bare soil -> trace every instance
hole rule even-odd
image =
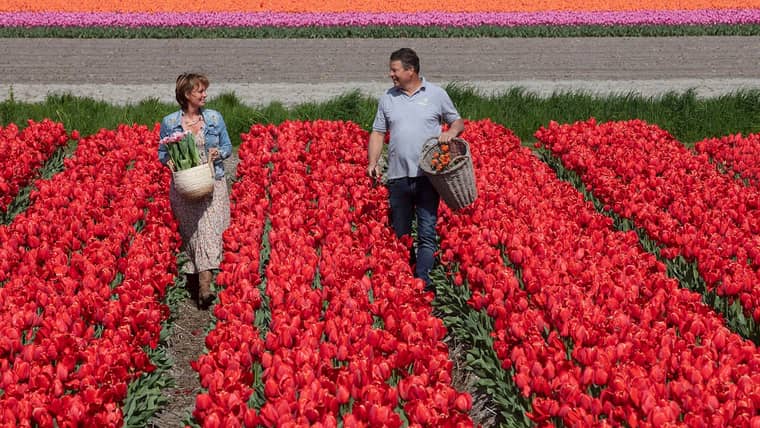
[[[760,89],[757,71],[760,54],[760,37],[705,37],[536,38],[380,39],[0,39],[0,100],[7,99],[11,91],[17,101],[42,101],[48,92],[66,92],[120,104],[137,102],[149,97],[172,103],[175,77],[183,71],[204,71],[211,79],[211,95],[233,90],[246,104],[267,104],[275,99],[289,105],[305,101],[322,101],[354,88],[378,97],[391,83],[387,76],[389,53],[400,47],[412,47],[420,54],[422,74],[435,83],[460,82],[488,92],[502,92],[518,85],[545,97],[555,91],[579,89],[602,93],[634,91],[646,96],[695,88],[700,96],[717,96],[741,89]]]
[[[604,80],[640,80],[757,78],[757,59],[760,55],[760,37],[706,37],[540,38],[342,39],[0,39],[0,78],[3,83],[143,84],[152,83],[173,83],[178,74],[186,70],[199,70],[208,74],[214,82],[245,83],[325,83],[387,81],[388,57],[393,50],[406,46],[414,48],[421,57],[421,72],[433,81]]]
[[[200,390],[198,375],[190,366],[190,362],[198,359],[205,351],[204,339],[206,334],[206,328],[211,324],[210,310],[199,310],[192,298],[188,298],[179,307],[173,327],[173,332],[167,341],[168,354],[174,363],[168,375],[172,377],[175,383],[174,387],[163,392],[169,398],[169,405],[159,414],[154,417],[150,427],[173,428],[185,426],[183,422],[191,415],[195,405],[195,397]]]

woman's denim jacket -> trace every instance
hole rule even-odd
[[[215,110],[207,109],[201,109],[204,124],[203,127],[206,153],[210,149],[215,147],[218,148],[220,157],[214,161],[215,173],[216,180],[223,179],[225,175],[223,161],[231,155],[232,147],[226,126],[221,114]],[[182,111],[180,110],[164,117],[160,126],[160,139],[178,132],[183,132],[181,121],[182,117]],[[164,144],[160,144],[158,150],[158,158],[162,164],[166,164],[169,159],[168,149]]]

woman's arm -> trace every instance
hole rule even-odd
[[[166,165],[169,160],[169,155],[167,146],[164,144],[159,144],[158,149],[158,159],[162,164]],[[159,138],[163,138],[169,135],[170,131],[165,118],[163,119],[160,126]]]
[[[220,113],[219,116],[220,139],[219,144],[219,153],[220,159],[227,159],[231,155],[232,151],[232,146],[230,138],[227,130],[226,125]]]

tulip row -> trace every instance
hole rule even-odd
[[[27,127],[20,131],[17,125],[12,123],[4,127],[0,126],[0,212],[4,211],[22,188],[28,185],[35,177],[39,170],[51,155],[70,140],[62,124],[46,119],[40,122],[29,120]],[[76,139],[78,135],[75,130],[72,134],[72,138]]]
[[[199,373],[200,385],[207,390],[197,396],[193,417],[205,427],[255,427],[259,422],[256,410],[248,405],[254,392],[252,385],[261,380],[254,377],[260,375],[260,370],[254,370],[261,358],[264,348],[262,336],[266,331],[257,329],[256,325],[263,325],[262,302],[266,297],[262,295],[262,267],[266,265],[266,254],[262,255],[266,239],[266,218],[269,204],[266,190],[269,186],[270,177],[266,163],[261,161],[274,147],[273,135],[261,127],[253,127],[250,133],[242,135],[242,143],[238,152],[240,160],[237,169],[238,180],[233,186],[231,196],[231,222],[223,237],[224,255],[215,283],[224,289],[219,293],[219,301],[214,307],[214,314],[217,320],[214,329],[209,332],[205,340],[208,352],[190,365]]]
[[[760,148],[760,134],[751,134],[744,137],[740,134],[736,134],[720,138],[714,138],[706,139],[695,144],[695,149],[698,153],[702,153],[707,155],[723,169],[739,175],[757,187],[760,182]]]
[[[236,364],[220,363],[218,357],[200,360],[196,366],[209,393],[198,397],[195,415],[205,426],[298,425],[327,426],[400,426],[404,423],[433,426],[472,426],[467,413],[471,406],[471,397],[450,387],[452,363],[441,340],[446,333],[441,321],[431,315],[429,296],[423,293],[421,281],[413,279],[407,262],[408,247],[395,239],[387,225],[387,193],[383,187],[371,188],[364,174],[367,133],[352,123],[318,121],[314,122],[289,122],[276,127],[254,126],[241,147],[240,181],[233,190],[235,219],[249,221],[249,214],[236,213],[240,210],[250,211],[250,220],[264,223],[263,215],[272,222],[267,237],[271,250],[261,282],[265,281],[271,319],[262,348],[260,340],[254,340],[248,349],[225,359]],[[233,224],[225,239],[225,261],[220,277],[226,287],[215,313],[245,325],[245,336],[258,337],[250,328],[252,312],[262,303],[257,291],[255,269],[244,269],[256,259],[258,242],[241,235],[249,232]],[[251,381],[263,384],[263,402],[256,414],[242,404],[249,398]],[[263,368],[261,379],[250,379],[252,360],[257,359]],[[223,348],[212,331],[212,353]],[[235,331],[227,328],[225,338],[235,336]],[[257,233],[263,231],[261,225],[253,227]]]
[[[754,9],[654,10],[599,11],[577,11],[555,10],[539,12],[416,12],[412,13],[394,12],[211,12],[133,12],[129,13],[107,12],[0,12],[0,27],[121,27],[126,28],[149,27],[178,27],[183,26],[207,28],[226,27],[299,27],[322,26],[375,26],[382,25],[466,27],[487,26],[520,26],[619,25],[743,25],[760,23],[760,10]]]
[[[592,120],[561,126],[554,123],[537,131],[536,136],[569,169],[577,173],[593,194],[619,216],[630,219],[661,246],[660,254],[666,259],[681,256],[690,262],[695,261],[707,290],[725,298],[729,304],[740,306],[745,314],[756,322],[760,319],[760,293],[755,286],[760,276],[760,190],[747,186],[718,170],[704,154],[696,156],[663,130],[638,120],[598,124]]]
[[[2,374],[0,381],[0,423],[4,426],[34,424],[41,427],[64,426],[121,426],[124,422],[120,406],[126,396],[128,383],[154,368],[142,347],[155,347],[168,310],[159,301],[167,285],[172,284],[178,240],[166,193],[169,175],[155,160],[157,133],[144,127],[120,127],[115,131],[103,131],[80,141],[74,156],[65,160],[65,170],[48,180],[38,180],[31,196],[32,205],[9,225],[0,229],[0,253],[3,260],[0,276],[4,284],[0,291],[0,370]]]
[[[525,396],[533,397],[531,418],[541,426],[558,419],[567,426],[659,426],[682,423],[689,425],[744,426],[760,423],[755,410],[760,406],[757,371],[760,355],[753,344],[728,331],[717,314],[700,302],[701,295],[678,287],[678,283],[665,275],[665,266],[639,247],[635,233],[613,231],[610,219],[597,213],[591,204],[523,147],[512,134],[498,126],[484,122],[468,125],[464,138],[471,142],[478,180],[478,201],[461,212],[442,211],[441,261],[448,266],[460,266],[454,283],[465,283],[474,291],[470,303],[477,308],[484,307],[494,319],[494,346],[505,367],[514,369],[514,380]]]

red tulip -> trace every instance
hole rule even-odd
[[[465,413],[470,411],[472,408],[472,397],[468,394],[459,394],[455,401],[455,407],[460,411]]]

